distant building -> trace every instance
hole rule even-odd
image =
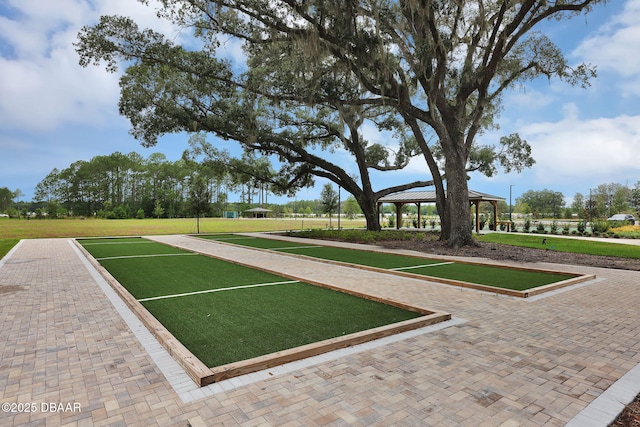
[[[263,208],[253,208],[243,212],[243,216],[250,218],[267,218],[269,213],[271,212],[271,210]]]

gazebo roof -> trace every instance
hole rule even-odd
[[[249,209],[243,212],[256,213],[261,213],[272,212],[270,211],[272,210],[268,209],[258,207],[256,208]]]
[[[380,203],[436,203],[436,192],[432,190],[427,191],[409,191],[392,194],[382,197],[377,201]],[[469,201],[504,201],[505,198],[484,193],[472,190],[469,190]]]

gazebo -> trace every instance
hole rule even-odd
[[[246,216],[250,216],[252,218],[266,218],[268,214],[271,210],[263,208],[254,208],[246,210],[242,213]]]
[[[418,209],[418,228],[420,225],[420,205],[426,203],[436,203],[436,191],[407,191],[405,192],[397,193],[382,197],[378,201],[378,214],[383,203],[393,203],[396,207],[396,216],[397,214],[396,228],[399,229],[402,222],[402,207],[406,204],[415,204]],[[497,201],[505,201],[505,198],[500,197],[476,191],[469,190],[469,200],[470,204],[475,206],[475,216],[476,232],[479,232],[479,206],[480,202],[489,202],[493,207],[493,221],[497,226]]]

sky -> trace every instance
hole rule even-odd
[[[36,186],[52,169],[65,169],[73,162],[119,151],[123,153],[138,152],[145,158],[156,152],[164,153],[169,160],[177,160],[188,146],[188,135],[175,135],[162,138],[156,147],[145,148],[129,134],[129,122],[118,114],[119,74],[108,74],[102,67],[81,68],[73,45],[82,26],[95,24],[101,15],[116,14],[130,16],[142,27],[150,27],[169,35],[179,42],[185,35],[168,24],[157,20],[153,9],[132,0],[0,0],[0,186],[23,192],[22,200],[31,200]],[[516,132],[531,145],[535,165],[521,173],[500,173],[490,178],[473,173],[469,182],[470,189],[503,197],[509,202],[510,192],[513,202],[525,191],[547,189],[562,192],[568,204],[576,193],[587,195],[600,184],[617,183],[633,187],[640,179],[640,0],[612,0],[604,6],[598,5],[590,14],[567,21],[552,21],[539,29],[559,46],[571,65],[586,62],[597,66],[598,76],[586,90],[556,80],[538,79],[505,94],[501,113],[496,122],[500,128],[482,135],[477,139],[480,144],[494,144],[502,136]],[[373,173],[374,189],[430,178],[425,162],[418,157],[401,173]],[[296,197],[300,199],[316,199],[326,181],[318,179],[315,188],[301,190]],[[386,143],[386,136],[367,126],[362,133],[371,141]],[[328,155],[345,168],[354,168],[347,156],[339,151]],[[224,46],[224,54],[231,58],[241,58],[240,46],[230,43]],[[209,138],[210,142],[234,151],[235,144]],[[281,202],[286,200],[270,197],[269,202]]]

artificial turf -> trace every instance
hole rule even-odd
[[[306,245],[298,243],[282,241],[253,237],[247,237],[235,239],[225,237],[221,239],[214,235],[202,237],[212,240],[218,240],[233,244],[263,249],[267,249],[294,254],[298,254],[318,258],[386,269],[409,267],[428,264],[439,263],[441,260],[435,260],[376,252],[316,245]]]
[[[180,341],[207,366],[213,367],[360,331],[421,316],[421,314],[378,302],[299,282],[293,283],[287,278],[204,256],[178,250],[171,256],[149,256],[101,259],[100,263]],[[122,245],[101,243],[117,243],[117,240],[99,241],[80,241],[92,255],[99,254],[112,257],[137,255],[149,255],[149,248],[157,248],[164,255],[157,243],[144,244],[140,241],[123,240]],[[262,287],[222,290],[226,288],[276,282],[290,282]],[[209,290],[219,291],[150,300],[145,299]]]
[[[454,263],[452,264],[440,265],[409,270],[411,273],[484,285],[519,291],[529,290],[534,288],[576,277],[572,274],[550,273],[502,268],[498,267],[470,264]]]
[[[576,277],[572,274],[554,273],[522,270],[495,266],[458,263],[448,263],[444,265],[438,265],[442,260],[385,253],[316,245],[306,245],[261,238],[241,236],[236,241],[227,234],[223,241],[234,244],[309,256],[319,258],[385,269],[401,269],[423,265],[426,267],[406,269],[410,273],[427,276],[461,281],[519,291],[526,290]],[[215,235],[205,237],[213,240],[217,240]]]
[[[97,259],[114,257],[141,256],[163,254],[176,254],[187,253],[187,251],[141,238],[125,238],[121,239],[88,239],[78,240],[79,243]]]
[[[376,327],[418,317],[420,314],[369,300],[303,283],[293,283],[266,287],[252,288],[167,299],[148,301],[142,303],[168,330],[205,364],[211,367],[251,358]]]

